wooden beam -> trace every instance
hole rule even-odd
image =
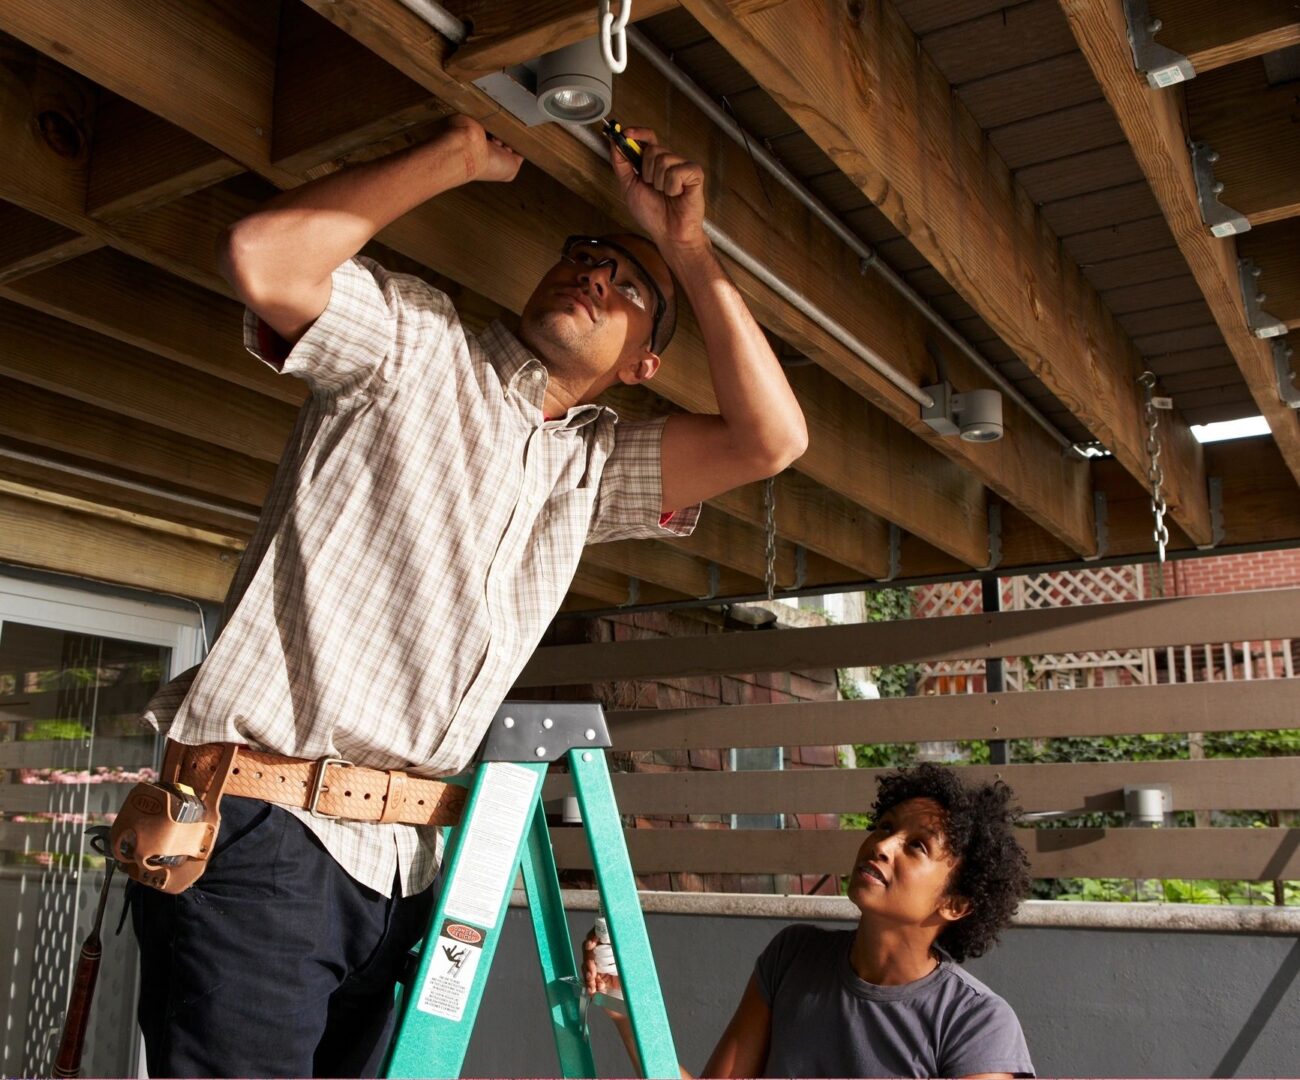
[[[83,221],[96,94],[93,87],[71,76],[60,64],[0,37],[0,141],[6,148],[0,159],[0,196],[35,214],[78,232]],[[4,12],[0,12],[0,29],[4,28]]]
[[[1172,790],[1174,810],[1290,810],[1300,805],[1300,770],[1287,758],[1256,758],[1252,759],[958,766],[959,775],[973,785],[1001,779],[1013,788],[1017,803],[1029,812],[1123,812],[1125,786],[1168,784]],[[613,776],[614,793],[621,813],[642,815],[685,814],[860,813],[873,800],[878,780],[888,769],[825,770],[632,772]],[[546,797],[559,797],[573,789],[570,777],[558,774],[547,784]]]
[[[135,103],[105,90],[100,96],[95,121],[95,139],[90,165],[85,211],[95,218],[108,219],[153,207],[242,173],[243,167],[211,145]]]
[[[1300,418],[1278,398],[1270,347],[1247,330],[1233,241],[1211,236],[1201,219],[1184,125],[1177,97],[1151,87],[1133,70],[1121,0],[1061,0],[1075,36],[1118,119],[1197,282],[1261,412],[1265,417],[1293,477],[1300,483]],[[1186,530],[1199,543],[1206,542],[1193,530]]]
[[[1267,881],[1300,877],[1300,829],[1197,828],[1157,829],[1061,829],[1023,829],[1017,836],[1029,855],[1032,875],[1039,878],[1074,877],[1213,878]],[[624,831],[635,872],[685,871],[703,873],[848,873],[865,833],[848,830],[796,830],[638,829]],[[581,830],[557,828],[550,833],[559,868],[592,870],[590,849]]]
[[[459,110],[489,119],[493,130],[607,215],[625,214],[606,165],[553,125],[528,129],[496,110],[497,106],[476,89],[451,79],[442,69],[438,49],[430,40],[430,29],[393,0],[363,0],[343,11],[327,3],[312,6]],[[898,505],[897,495],[885,503],[867,489],[859,493],[850,488],[870,489],[875,470],[865,463],[858,476],[844,476],[843,460],[881,459],[866,446],[854,453],[862,440],[851,430],[842,437],[837,430],[833,438],[846,438],[854,448],[815,444],[797,467],[811,477],[839,490],[874,512],[894,518],[909,529],[977,564],[986,558],[983,494],[978,485],[963,469],[945,470],[938,461],[912,466],[933,479],[966,508],[949,530],[935,529],[926,509]],[[574,205],[566,210],[558,193],[549,197],[551,219],[536,211],[524,215],[517,226],[506,217],[520,199],[523,175],[510,188],[508,209],[498,197],[495,206],[483,206],[483,193],[464,188],[427,204],[388,232],[384,242],[413,255],[420,249],[399,234],[406,228],[422,230],[429,239],[423,246],[427,252],[430,245],[464,247],[467,237],[440,231],[437,241],[432,227],[441,209],[462,206],[453,216],[462,234],[487,215],[486,225],[516,241],[529,234],[536,234],[544,221],[573,220],[587,212]],[[802,402],[814,433],[828,425],[867,423],[878,428],[880,422],[861,416],[865,407],[844,400],[841,383],[814,370],[801,377],[811,390]],[[699,366],[689,380],[696,388],[686,396],[670,384],[673,371],[661,372],[657,388],[661,394],[694,411],[715,408],[704,372],[702,353],[696,353]],[[533,272],[513,283],[519,291],[510,299],[511,282],[495,276],[479,285],[463,277],[473,266],[456,271],[446,262],[437,267],[509,307],[517,308],[535,280]],[[822,332],[818,339],[826,345],[819,355],[837,355],[845,368],[836,375],[852,376],[854,389],[882,383],[856,357],[847,360],[845,351]],[[889,300],[889,317],[874,319],[873,343],[885,351],[896,351],[901,336],[891,316],[903,306],[896,296]],[[787,307],[738,273],[736,278],[761,317],[783,314]],[[670,357],[676,366],[688,352],[699,348],[689,319],[682,320]],[[798,251],[803,267],[823,287],[831,287],[836,276],[813,269],[802,230],[797,241],[789,240],[789,252]],[[770,252],[775,241],[772,226],[782,215],[767,216],[750,210],[751,228]],[[870,325],[873,321],[862,310],[862,298],[856,290],[841,299],[847,322]],[[1042,485],[1043,491],[1076,493],[1069,469],[1063,465],[1061,475]],[[903,411],[894,392],[892,409],[920,427],[916,409],[909,403]],[[753,168],[739,148],[735,176],[749,175]],[[969,451],[950,440],[943,452],[966,456]],[[482,265],[484,246],[473,241],[475,265]],[[931,363],[918,343],[913,364]],[[852,263],[850,277],[857,278],[857,260],[845,260],[846,249],[841,248],[840,260]],[[897,457],[898,450],[890,444],[882,448],[888,457]],[[674,111],[683,114],[690,106],[676,101]],[[992,467],[986,481],[1001,486]],[[596,220],[611,226],[619,217],[601,217]],[[545,265],[553,258],[548,251],[536,265]],[[901,462],[895,461],[890,470],[898,477]],[[725,205],[743,206],[744,200],[737,198]],[[808,220],[807,213],[796,215],[799,224]],[[763,201],[755,186],[754,196],[761,207]],[[1047,454],[1039,462],[1060,460]],[[555,239],[562,239],[562,229],[556,227]],[[1001,475],[1016,474],[1009,465]],[[1079,502],[1091,506],[1083,492]],[[662,114],[663,104],[655,106],[655,114]],[[1007,451],[993,450],[992,456],[1004,455]],[[729,148],[716,151],[730,155]]]
[[[880,578],[889,575],[889,523],[830,489],[815,483],[795,470],[788,470],[774,480],[775,512],[778,535],[858,572],[862,578]],[[761,528],[765,519],[763,484],[751,484],[734,490],[710,501],[710,505]]]
[[[112,249],[105,249],[0,286],[0,296],[23,305],[275,399],[298,406],[307,394],[300,380],[279,375],[250,356],[242,346],[242,305]]]
[[[1256,284],[1267,297],[1262,307],[1271,315],[1285,322],[1291,330],[1300,329],[1300,268],[1295,253],[1300,250],[1300,218],[1292,218],[1253,229],[1237,238],[1238,255],[1255,261],[1261,272]]]
[[[794,745],[802,746],[985,739],[1043,738],[1285,728],[1294,725],[1298,690],[1293,680],[1277,679],[1235,683],[1217,682],[1025,693],[1002,693],[686,709],[651,709],[610,712],[607,717],[616,750],[626,751]]]
[[[446,105],[302,3],[285,3],[281,16],[275,76],[274,127],[272,157],[277,167],[290,173],[303,174],[320,163],[343,156],[354,149],[386,139],[397,133],[434,122],[450,113]]]
[[[0,28],[46,55],[207,142],[252,168],[269,163],[272,127],[275,46],[280,0],[243,4],[158,0],[143,5],[135,0],[102,0],[96,4],[48,3],[43,0],[11,0],[0,9]]]
[[[766,578],[766,536],[764,526],[760,523],[757,528],[716,508],[710,508],[703,513],[693,534],[689,537],[665,540],[670,546],[704,560],[728,567],[761,582]],[[777,590],[786,590],[815,585],[843,583],[859,580],[862,576],[859,572],[816,554],[798,550],[798,546],[778,536],[773,545],[773,569]]]
[[[634,577],[681,596],[696,598],[752,595],[764,591],[761,580],[695,557],[666,543],[646,540],[623,540],[590,545],[584,550],[583,563],[627,578]]]
[[[1208,145],[1219,155],[1213,167],[1216,181],[1223,182],[1222,202],[1246,216],[1252,226],[1300,215],[1300,126],[1295,83],[1271,85],[1262,59],[1254,59],[1192,79],[1184,88],[1188,128],[1192,138]]]
[[[1210,70],[1300,43],[1300,11],[1293,0],[1254,0],[1240,4],[1225,4],[1218,0],[1149,0],[1149,14],[1163,24],[1155,36],[1157,42],[1191,59],[1198,78]]]
[[[91,463],[79,461],[65,454],[0,438],[0,476],[5,482],[22,484],[29,488],[80,500],[96,507],[116,509],[144,517],[166,521],[245,541],[253,531],[255,512],[252,508],[224,507],[220,501],[211,498],[212,506],[201,506],[183,493],[166,491],[161,485],[147,484],[135,478],[121,476],[109,477]],[[139,490],[143,486],[159,489],[155,491]],[[34,463],[32,457],[49,464]]]
[[[66,228],[12,204],[0,202],[0,284],[78,256],[101,246],[101,241]]]
[[[68,454],[110,472],[147,479],[186,492],[214,496],[243,507],[259,508],[273,477],[274,467],[267,463],[46,391],[0,376],[0,398],[6,405],[0,412],[0,435],[26,444]]]
[[[561,608],[562,612],[589,609],[594,606],[602,608],[619,606],[630,603],[659,603],[687,599],[684,595],[638,579],[635,585],[628,576],[594,564],[583,558],[571,585],[569,596]]]
[[[876,431],[885,421],[871,417],[862,401],[845,401],[838,383],[829,379],[817,387],[822,397],[805,403],[815,427],[833,425],[833,437],[821,440],[799,465],[806,474],[843,492],[874,513],[888,516],[975,566],[988,558],[983,491],[978,481],[910,439],[901,442],[894,434],[876,446]],[[431,203],[390,230],[391,245],[462,280],[491,299],[517,310],[546,266],[564,233],[558,222],[601,224],[605,220],[577,201],[554,190],[539,199],[549,213],[538,213],[523,194],[530,184],[523,177],[503,193],[463,190]],[[204,192],[184,201],[203,210],[193,232],[174,203],[143,219],[114,224],[113,244],[210,287],[219,288],[203,239],[212,234],[230,204],[227,195]],[[210,67],[197,73],[175,72],[170,76],[189,89],[167,105],[165,116],[284,186],[300,181],[269,162],[251,163],[247,143],[227,131]],[[682,320],[671,360],[658,385],[685,407],[700,410],[714,407],[699,338],[687,319]],[[128,72],[118,71],[98,43],[80,38],[91,30],[75,17],[64,27],[64,38],[77,35],[77,46],[59,55],[94,77],[109,80],[109,88],[151,108],[158,104],[151,88],[139,89]],[[581,176],[587,188],[597,184],[607,203],[613,196],[608,170],[563,133],[553,130],[543,138],[561,143],[569,171]],[[508,267],[485,265],[484,252],[501,247],[504,237],[510,238]],[[173,49],[160,51],[159,57],[180,56],[190,28],[185,28]],[[6,13],[12,24],[22,15],[44,26],[41,18],[24,10]],[[352,25],[358,12],[324,12]],[[904,478],[925,478],[904,492],[894,486]],[[256,85],[238,91],[241,101],[257,99]],[[480,95],[453,84],[471,106]],[[428,29],[419,25],[416,38],[429,45]],[[410,12],[384,9],[400,22]],[[41,36],[24,21],[24,31],[35,40]],[[238,68],[224,72],[227,80],[240,78]],[[554,221],[554,235],[537,236]],[[131,12],[123,10],[116,17],[129,23]],[[449,82],[438,67],[438,84]],[[168,70],[155,58],[155,71]],[[532,233],[533,244],[519,242]],[[491,111],[479,102],[478,113]]]
[[[297,411],[291,406],[186,369],[144,351],[69,325],[60,320],[0,299],[0,374],[124,416],[275,464],[279,460]]]
[[[204,543],[0,492],[0,560],[208,601],[223,600],[238,560],[238,553],[222,546]]]
[[[532,0],[524,3],[499,0],[459,0],[448,5],[449,11],[472,26],[470,36],[450,57],[447,64],[449,74],[467,83],[486,75],[541,56],[558,49],[593,37],[598,29],[597,9],[587,0]],[[632,9],[632,20],[637,21],[676,8],[679,0],[637,0]]]
[[[1240,640],[1300,638],[1300,589],[1246,593],[912,620],[745,634],[740,633],[608,644],[546,647],[538,650],[517,681],[517,687],[561,685],[627,679],[892,664],[1002,656],[1037,655]]]
[[[889,0],[866,4],[796,0],[774,6],[724,0],[687,0],[685,6],[766,89],[1068,408],[1138,477],[1146,476],[1145,430],[1134,382],[1142,367],[1136,350],[1107,313],[1075,263],[1060,255],[1058,243],[1035,207],[988,146],[984,135]],[[1199,449],[1183,421],[1167,417],[1162,448],[1171,514],[1201,543],[1210,538],[1209,509]]]

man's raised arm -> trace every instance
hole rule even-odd
[[[484,131],[480,123],[464,116],[452,116],[442,130],[429,141],[375,161],[349,168],[279,195],[225,231],[219,253],[220,269],[241,300],[290,345],[304,334],[329,303],[332,272],[394,220],[434,196],[470,181],[511,181],[518,172],[523,158]]]
[[[658,145],[655,133],[649,129],[629,128],[625,133],[643,145],[643,163],[640,177],[616,149],[610,157],[633,217],[655,243],[690,302],[704,339],[712,382],[719,408],[719,415],[674,414],[667,420],[662,441],[662,511],[667,512],[690,506],[741,485],[774,475],[803,454],[808,442],[803,413],[762,330],[719,263],[704,232],[704,174],[700,166]]]

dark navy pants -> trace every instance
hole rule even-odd
[[[394,1023],[394,986],[405,971],[409,950],[423,935],[432,910],[434,889],[409,898],[388,898],[354,881],[294,816],[266,802],[230,796],[222,800],[222,827],[208,870],[194,886],[176,897],[133,885],[132,912],[143,963],[139,1012],[150,1077],[377,1076]]]

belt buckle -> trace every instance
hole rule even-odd
[[[314,778],[307,810],[314,817],[327,820],[338,820],[342,815],[332,815],[319,811],[318,803],[323,791],[327,768],[331,765],[337,765],[343,767],[352,767],[353,763],[345,759],[327,756],[317,759]]]

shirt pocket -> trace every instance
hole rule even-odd
[[[596,489],[591,487],[576,489],[551,497],[540,513],[530,555],[531,569],[541,581],[563,593],[571,583],[583,550],[593,514]]]

